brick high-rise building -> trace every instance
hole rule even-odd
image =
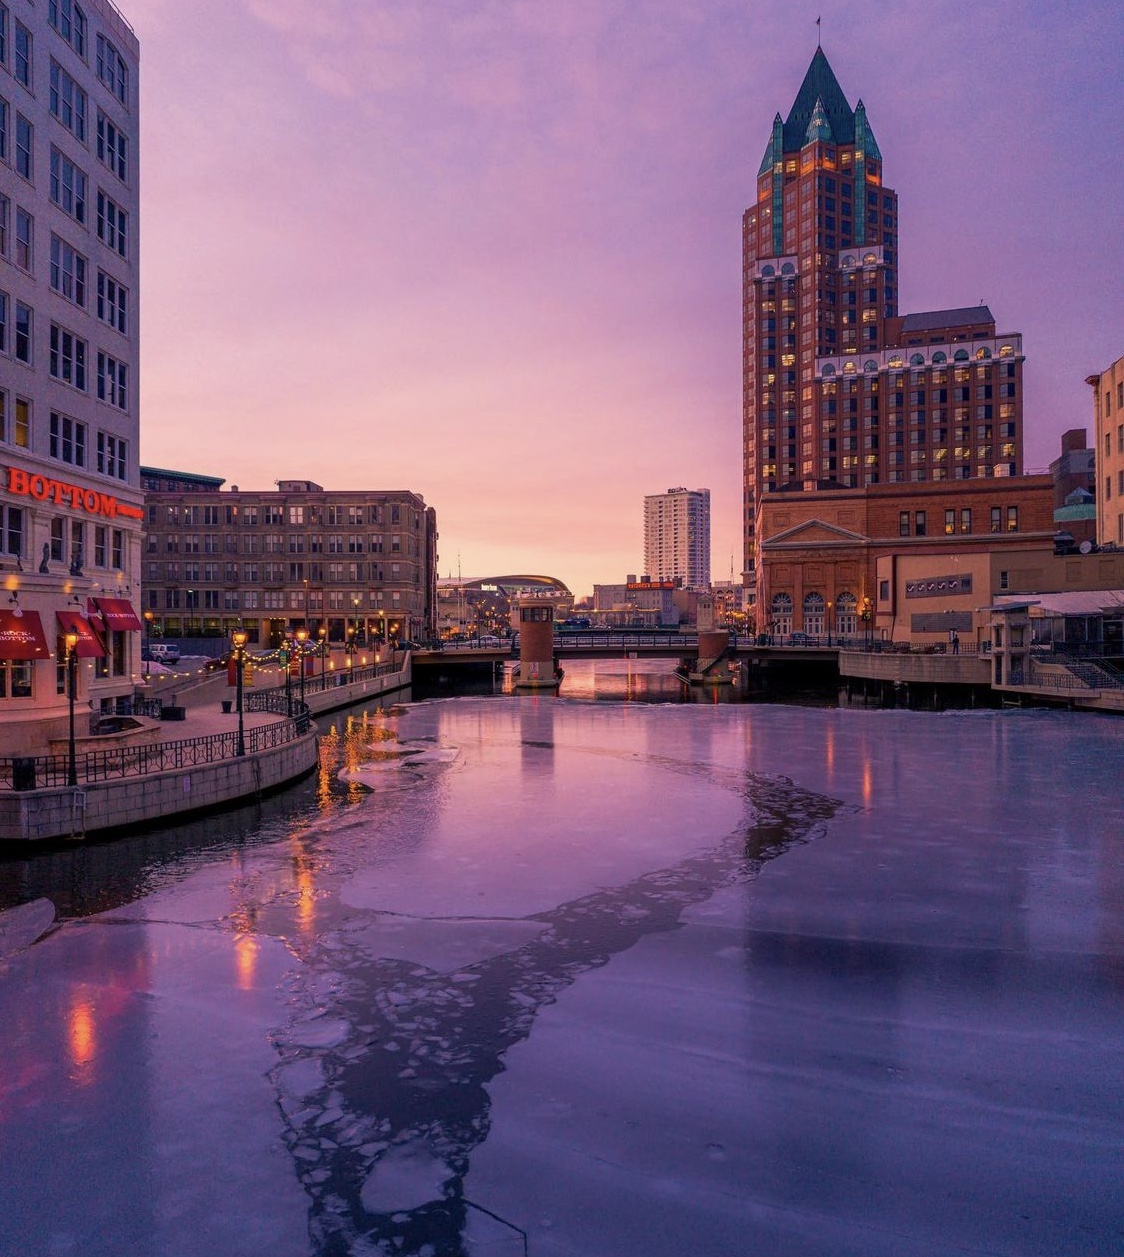
[[[986,306],[898,315],[897,194],[883,183],[883,160],[861,100],[851,109],[821,48],[817,49],[787,119],[777,114],[757,179],[756,200],[743,217],[743,364],[744,554],[746,583],[754,578],[756,518],[762,495],[790,487],[848,487],[1015,475],[1022,473],[1022,337],[996,334],[995,320]]]

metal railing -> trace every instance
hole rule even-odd
[[[76,774],[80,785],[208,765],[237,757],[237,731],[212,735],[84,752],[75,757]],[[0,787],[27,789],[64,786],[68,784],[69,758],[66,753],[45,756],[0,758]],[[310,728],[310,712],[294,699],[294,717],[244,730],[244,746],[248,755],[278,747],[303,737]],[[256,701],[250,710],[275,712],[284,716],[286,708],[285,695],[281,691],[279,707],[275,692],[267,691],[252,696]]]

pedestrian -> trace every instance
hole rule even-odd
[[[959,652],[960,640],[957,632],[954,629],[951,634],[952,652],[956,656]]]

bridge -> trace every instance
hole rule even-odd
[[[679,659],[696,655],[699,638],[695,632],[684,633],[673,630],[578,630],[554,634],[554,650],[559,658],[636,657]],[[840,649],[863,649],[863,641],[817,638],[796,634],[789,637],[761,640],[752,636],[730,637],[730,656],[787,659],[797,656],[826,661],[835,660]],[[518,658],[518,645],[509,641],[485,645],[470,640],[417,648],[412,654],[413,664],[424,666],[454,662],[497,662]]]

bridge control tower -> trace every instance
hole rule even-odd
[[[554,600],[548,596],[525,595],[517,598],[512,611],[512,625],[519,635],[519,662],[515,669],[514,682],[516,690],[558,690],[563,674],[556,661],[554,651]]]

